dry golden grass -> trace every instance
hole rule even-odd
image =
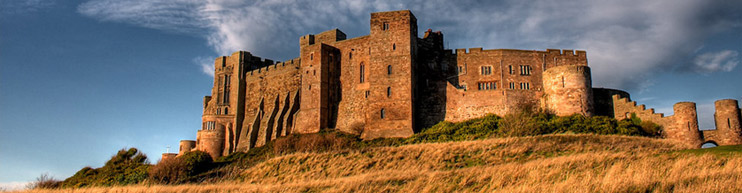
[[[543,136],[413,145],[367,149],[362,151],[350,151],[319,153],[299,153],[273,158],[242,171],[240,181],[225,182],[210,184],[194,184],[173,186],[155,185],[142,185],[121,187],[56,190],[34,190],[29,192],[279,192],[526,192],[742,192],[742,154],[727,156],[711,154],[678,152],[687,147],[667,140],[620,136],[578,135],[548,135]]]

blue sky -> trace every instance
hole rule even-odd
[[[212,58],[244,49],[262,57],[281,61],[298,56],[298,39],[301,35],[339,28],[351,37],[367,35],[370,12],[409,9],[417,16],[420,33],[429,28],[443,32],[447,48],[483,47],[487,49],[505,48],[545,50],[549,48],[586,50],[593,75],[594,86],[629,90],[633,99],[668,115],[672,114],[672,104],[682,101],[697,101],[702,128],[713,128],[713,101],[727,98],[742,99],[742,70],[739,66],[742,58],[742,1],[684,1],[666,0],[646,2],[642,0],[614,1],[579,0],[570,2],[541,0],[531,1],[444,1],[440,0],[398,1],[299,1],[277,0],[250,2],[223,0],[206,1],[188,0],[91,0],[87,1],[19,0],[3,0],[0,9],[0,187],[30,181],[44,172],[58,178],[67,178],[84,166],[100,167],[118,148],[140,147],[155,163],[169,145],[174,152],[180,139],[194,139],[200,123],[202,97],[209,94],[213,74],[209,74]]]

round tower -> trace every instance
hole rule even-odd
[[[666,133],[665,131],[666,138],[681,141],[687,144],[691,145],[695,147],[700,147],[703,142],[701,135],[701,133],[698,128],[698,121],[696,108],[696,104],[692,102],[678,102],[673,107],[674,112],[673,119],[675,124],[671,127],[666,128]]]
[[[224,141],[225,141],[224,134],[224,129],[213,129],[211,130],[199,130],[197,133],[197,146],[196,144],[197,150],[199,150],[207,153],[214,159],[222,156]]]
[[[563,66],[558,66],[547,69],[543,74],[544,98],[544,107],[559,116],[565,116],[575,114],[579,114],[589,116],[593,115],[593,108],[591,76],[590,68],[586,66],[567,65]]]
[[[718,134],[718,138],[716,142],[720,145],[731,145],[742,144],[742,126],[740,123],[740,110],[738,105],[738,101],[733,99],[724,99],[715,101],[715,111],[714,118],[715,116],[716,129]]]
[[[196,141],[192,140],[181,140],[179,144],[179,155],[182,155],[186,153],[191,151],[191,150],[195,149],[196,145]]]

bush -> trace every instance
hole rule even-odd
[[[297,152],[315,152],[339,150],[346,148],[353,143],[359,141],[357,137],[337,132],[323,132],[319,133],[290,135],[286,137],[275,139],[277,140],[272,141],[273,153],[278,155]]]
[[[46,173],[37,177],[35,181],[27,185],[28,190],[29,189],[53,189],[58,188],[61,184],[62,181],[55,179],[47,174]]]
[[[213,168],[212,159],[209,154],[201,151],[191,151],[177,157],[160,161],[161,162],[154,166],[149,171],[149,179],[154,182],[165,184],[175,184],[187,182],[195,180],[196,176]]]
[[[89,167],[82,168],[71,177],[66,179],[61,183],[61,187],[76,187],[74,188],[89,186],[105,186],[120,185],[135,184],[140,182],[147,178],[150,165],[147,160],[146,155],[142,154],[135,148],[131,148],[127,150],[123,149],[119,150],[116,155],[112,156],[110,160],[106,162],[104,166],[96,169]]]

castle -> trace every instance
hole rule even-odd
[[[312,35],[306,35],[299,38],[300,53],[298,58],[282,62],[262,59],[244,51],[235,52],[230,56],[217,57],[215,61],[214,84],[210,95],[203,98],[202,128],[198,130],[196,140],[181,140],[179,155],[195,149],[207,152],[214,158],[261,146],[278,137],[296,133],[315,133],[327,128],[360,134],[363,139],[387,137],[408,137],[423,128],[429,127],[441,121],[455,122],[491,114],[502,115],[515,110],[525,104],[536,105],[562,116],[576,114],[588,116],[602,115],[624,120],[632,115],[661,125],[667,138],[681,141],[699,147],[704,143],[711,142],[719,145],[742,144],[742,131],[740,121],[740,111],[737,101],[729,99],[716,102],[716,130],[699,131],[695,103],[687,102],[676,103],[673,116],[664,116],[631,101],[627,92],[613,89],[593,88],[585,51],[561,50],[548,49],[544,51],[503,49],[485,50],[477,48],[449,50],[444,48],[442,32],[428,30],[419,39],[416,18],[409,10],[372,13],[370,21],[370,35],[348,39],[342,31],[335,29]],[[164,154],[163,158],[176,156],[178,154]]]

